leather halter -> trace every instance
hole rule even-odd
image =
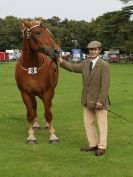
[[[51,36],[51,34],[50,30],[42,25],[42,23],[35,25],[30,28],[27,28],[26,34],[27,33],[26,35],[27,39],[30,39],[31,35],[31,30],[37,27],[41,27],[47,30],[50,34]],[[44,53],[47,54],[48,50],[48,48],[43,48]],[[31,38],[35,41],[33,42],[36,42],[34,38]],[[25,30],[26,30],[26,29],[25,28]]]
[[[31,34],[31,30],[34,28],[39,27],[44,27],[42,28],[47,29],[40,24],[36,25],[35,25],[30,28],[27,28],[27,39],[30,39]]]
[[[42,24],[38,24],[40,25],[35,25],[30,28],[27,28],[27,39],[30,39],[31,34],[31,30],[34,28],[38,27],[42,27],[42,28],[46,29],[48,28],[43,27]],[[20,62],[20,61],[19,59],[18,63],[21,69],[27,71],[28,73],[28,69],[22,66]],[[43,61],[43,65],[38,68],[37,67],[37,71],[41,70],[43,68],[44,64],[44,59]],[[45,50],[47,51],[46,47]],[[25,30],[26,30],[26,29],[25,28]],[[50,30],[48,30],[48,31],[49,31]]]
[[[31,35],[31,31],[32,29],[37,27],[41,27],[45,29],[51,34],[50,30],[42,25],[43,24],[37,24],[39,25],[35,25],[30,28],[27,28],[27,39],[29,39]]]
[[[47,30],[51,36],[51,33],[49,29],[43,26],[42,26],[41,22],[40,24],[35,25],[30,28],[26,28],[24,31],[27,29],[26,34],[27,40],[31,39],[29,38],[32,37],[33,41],[36,43],[35,39],[31,36],[31,30],[37,27],[41,27]],[[47,56],[51,56],[49,54],[50,49],[48,48],[43,48],[43,53],[47,55]],[[22,69],[26,71],[29,69],[24,68],[21,64],[19,60],[19,65],[21,68]],[[54,62],[57,66],[58,69],[57,61],[54,60],[54,58],[51,62],[51,63]],[[44,64],[44,61],[43,60],[43,65],[39,68],[37,70],[43,69],[42,68]]]

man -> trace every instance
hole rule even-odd
[[[87,152],[94,151],[95,155],[99,156],[105,154],[107,145],[107,110],[106,110],[109,104],[108,95],[110,82],[109,69],[108,63],[101,59],[99,55],[101,51],[101,42],[97,41],[93,41],[89,43],[87,47],[89,51],[89,59],[86,60],[81,63],[75,64],[73,64],[63,60],[61,57],[58,59],[60,63],[60,66],[69,71],[78,73],[82,73],[83,85],[82,93],[81,102],[83,106],[83,116],[85,128],[89,145],[87,147],[83,147],[82,146],[81,151],[85,151]],[[99,134],[97,134],[96,128],[94,123],[97,120],[99,130]]]

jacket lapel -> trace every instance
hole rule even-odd
[[[95,72],[96,72],[100,65],[101,61],[99,58],[91,72],[89,71],[90,72],[89,75],[89,82],[91,80]]]
[[[86,73],[89,80],[90,72],[89,68],[90,62],[90,60],[88,60],[86,66]]]

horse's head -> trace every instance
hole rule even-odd
[[[49,30],[43,26],[42,25],[42,20],[40,19],[37,21],[23,21],[24,37],[25,40],[27,40],[29,47],[29,49],[33,51],[37,51],[43,53],[47,55],[54,60],[56,60],[59,56],[60,48],[58,44],[54,41],[51,34]]]

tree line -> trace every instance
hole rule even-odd
[[[119,0],[125,4],[133,1],[131,0]]]
[[[101,16],[97,17],[96,19],[92,19],[91,22],[84,21],[68,20],[66,17],[63,21],[59,17],[55,16],[49,19],[43,19],[43,25],[49,29],[52,33],[54,38],[64,51],[71,51],[71,49],[75,47],[73,40],[77,41],[76,47],[82,49],[82,51],[86,52],[86,47],[88,42],[92,40],[98,40],[102,42],[104,51],[105,50],[107,50],[111,48],[116,48],[120,49],[121,52],[132,53],[133,53],[133,34],[132,36],[133,30],[133,5],[125,7],[124,7],[120,10],[106,13]],[[21,49],[22,41],[22,32],[21,25],[23,20],[33,20],[28,18],[27,19],[23,19],[12,16],[8,16],[4,18],[5,19],[0,18],[0,51],[4,51],[7,49]]]

